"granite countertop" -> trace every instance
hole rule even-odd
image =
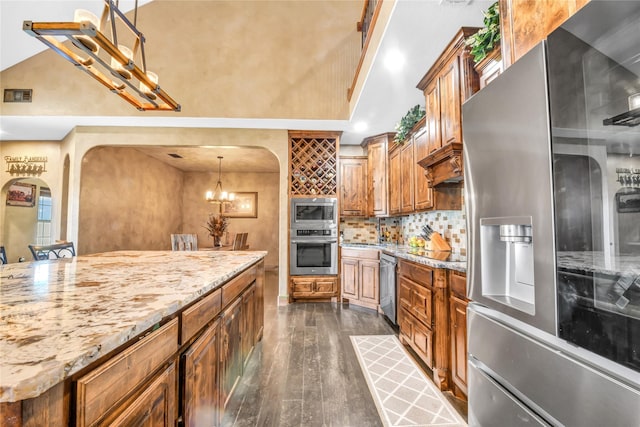
[[[385,253],[407,260],[434,268],[438,268],[454,270],[461,272],[466,273],[467,267],[466,258],[460,255],[455,254],[451,254],[447,260],[440,260],[435,258],[429,257],[431,251],[426,251],[424,256],[411,253],[416,249],[405,245],[387,244],[371,244],[349,243],[341,243],[341,247],[349,248],[378,249]],[[442,252],[432,254],[435,256],[442,254]]]
[[[121,251],[56,260],[9,264],[0,266],[0,402],[11,402],[36,397],[63,380],[208,292],[218,287],[266,255],[264,251],[173,252],[169,251]]]

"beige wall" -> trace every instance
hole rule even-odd
[[[224,191],[241,192],[258,192],[258,213],[257,218],[229,218],[229,225],[227,230],[231,235],[238,232],[248,232],[248,243],[251,250],[264,250],[269,252],[265,260],[265,267],[271,269],[278,266],[279,239],[278,240],[279,173],[237,173],[223,173],[221,178]],[[207,190],[213,190],[217,179],[217,173],[201,173],[192,172],[184,174],[183,211],[183,218],[182,233],[198,233],[198,247],[212,246],[212,240],[204,226],[209,213],[219,213],[219,206],[210,204],[204,201],[204,195]],[[256,155],[262,156],[271,154],[262,149],[256,149]]]
[[[98,147],[89,151],[84,157],[81,177],[78,239],[77,244],[77,254],[83,254],[119,250],[170,250],[170,233],[180,233],[182,222],[182,208],[183,176],[182,172],[157,160],[143,154],[133,148],[113,147]]]
[[[157,0],[139,8],[138,27],[146,37],[145,51],[148,68],[158,74],[160,86],[182,106],[182,117],[335,119],[347,119],[350,113],[346,93],[351,83],[360,55],[360,37],[355,24],[360,19],[363,3],[359,1],[326,0],[320,1],[215,1]],[[33,88],[33,102],[28,104],[3,104],[3,115],[86,115],[143,116],[175,114],[158,112],[139,112],[53,52],[48,50],[1,72],[2,88]],[[119,43],[130,43],[119,31]]]

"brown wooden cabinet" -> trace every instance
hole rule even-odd
[[[590,0],[499,0],[502,60],[505,69],[521,57],[559,26]]]
[[[414,184],[414,211],[420,211],[430,209],[434,207],[433,196],[433,189],[429,187],[429,186],[424,173],[425,171],[417,162],[418,159],[422,159],[428,155],[428,134],[424,121],[422,124],[413,136],[414,160],[413,164]]]
[[[501,74],[503,70],[503,64],[500,46],[498,45],[481,61],[474,66],[479,76],[479,88],[482,89]]]
[[[126,409],[114,419],[106,421],[103,425],[108,425],[113,427],[138,426],[161,427],[171,427],[175,426],[176,414],[176,388],[177,380],[176,367],[175,363],[171,363],[168,367],[161,372],[144,391],[144,392],[129,404]]]
[[[242,324],[242,298],[238,298],[223,312],[220,322],[220,356],[219,360],[220,396],[220,406],[223,411],[227,407],[229,400],[243,372],[242,342],[241,338]]]
[[[446,270],[433,268],[401,259],[399,260],[397,277],[399,301],[398,308],[400,339],[403,344],[409,345],[425,364],[432,370],[434,383],[442,390],[449,389],[449,368],[450,364],[449,347],[449,312]]]
[[[290,302],[300,299],[305,300],[313,299],[316,300],[329,300],[332,298],[338,297],[338,283],[337,276],[291,276],[290,281],[289,296]]]
[[[373,136],[364,139],[361,145],[367,149],[367,172],[368,216],[380,216],[384,217],[389,215],[389,185],[388,176],[389,172],[388,167],[388,145],[393,139],[395,133],[386,133]]]
[[[202,425],[213,426],[219,425],[220,413],[220,383],[218,374],[220,335],[219,320],[208,327],[202,334],[188,349],[183,355],[182,360],[184,375],[183,404],[183,418],[185,426],[194,427]]]
[[[466,296],[466,274],[451,270],[449,271],[450,293],[450,324],[451,346],[451,372],[454,394],[462,398],[466,397],[467,391],[467,315],[466,311],[468,303]]]
[[[379,302],[379,284],[380,252],[377,250],[367,249],[341,248],[341,278],[342,300],[347,301],[351,304],[378,310]]]
[[[368,215],[368,203],[367,188],[368,184],[367,175],[367,157],[345,156],[341,156],[339,159],[340,168],[339,166],[340,174],[339,178],[340,186],[340,216],[347,217],[360,217]]]
[[[414,155],[413,136],[400,147],[400,187],[401,195],[400,212],[404,214],[412,213],[414,210]]]
[[[433,187],[445,183],[458,182],[462,180],[462,139],[461,104],[479,89],[479,80],[469,53],[469,48],[464,41],[479,28],[463,27],[458,32],[434,64],[416,86],[424,92],[427,117],[426,125],[429,154],[425,157],[417,160],[426,171],[426,175],[429,186]]]
[[[389,152],[389,167],[388,169],[389,173],[388,177],[389,183],[389,215],[399,215],[401,211],[401,161],[400,157],[401,151],[399,145],[394,145]]]
[[[255,344],[255,335],[256,297],[256,288],[254,283],[243,293],[242,300],[242,329],[241,334],[242,346],[243,364],[247,363]]]

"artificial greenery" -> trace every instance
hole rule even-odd
[[[484,59],[487,55],[500,41],[500,33],[499,12],[498,1],[490,6],[484,14],[484,28],[481,28],[478,32],[471,36],[466,40],[466,44],[471,47],[470,53],[473,57],[474,62],[478,63]]]
[[[416,105],[410,109],[404,117],[396,125],[395,129],[397,132],[394,138],[394,142],[400,144],[404,142],[412,128],[414,127],[416,123],[424,117],[426,113],[425,109],[421,108],[420,105]]]

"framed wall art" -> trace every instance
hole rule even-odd
[[[35,206],[36,194],[36,190],[37,186],[34,184],[30,184],[19,182],[17,182],[10,185],[7,192],[6,205],[11,206],[31,207]]]
[[[257,202],[258,204],[257,192],[240,192],[235,194],[235,200],[231,203],[226,203],[221,206],[221,215],[231,218],[257,218]]]

